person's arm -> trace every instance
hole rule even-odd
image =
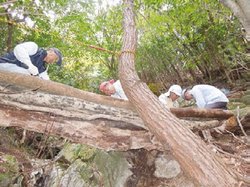
[[[160,102],[165,106],[168,108],[173,108],[174,107],[174,103],[173,102],[166,94],[167,93],[163,94],[162,94],[158,97]]]
[[[192,88],[191,93],[193,96],[196,102],[197,107],[200,108],[204,108],[206,104],[205,100],[201,91],[197,89],[193,89]]]
[[[166,94],[161,94],[158,98],[161,103],[165,105],[167,104],[166,97],[168,97],[164,95]]]
[[[127,96],[126,96],[124,91],[123,91],[122,87],[118,89],[117,88],[116,92],[120,97],[121,98],[125,100],[128,100]]]
[[[28,66],[28,70],[32,75],[36,75],[40,72],[38,72],[38,68],[32,64],[31,59],[30,61],[30,56],[35,54],[38,50],[38,47],[36,43],[32,42],[26,42],[19,44],[15,47],[13,51],[16,58],[20,61]]]
[[[119,98],[126,100],[128,100],[128,99],[124,91],[120,82],[120,80],[117,80],[113,85],[115,89],[116,93],[114,94],[120,97]]]

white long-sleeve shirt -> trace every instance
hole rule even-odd
[[[212,104],[218,102],[229,102],[229,101],[225,94],[217,88],[213,86],[203,84],[205,85],[197,85],[193,87],[190,91],[190,92],[194,98],[198,107],[200,108],[204,108],[207,106],[205,105]]]
[[[32,42],[25,42],[17,45],[16,46],[13,51],[16,58],[20,61],[27,65],[28,65],[28,67],[32,66],[36,67],[32,64],[30,57],[31,56],[35,54],[38,50],[38,45],[36,43]]]
[[[177,100],[173,102],[171,98],[169,98],[169,94],[171,93],[167,92],[163,94],[162,94],[158,97],[160,102],[166,106],[168,108],[178,108],[179,106],[179,102],[178,104]]]
[[[115,88],[116,92],[110,96],[113,97],[121,99],[128,100],[127,96],[125,94],[121,85],[120,80],[117,80],[113,85]]]
[[[34,42],[25,42],[17,45],[16,46],[13,51],[14,55],[15,55],[16,59],[25,64],[30,68],[33,68],[38,74],[38,70],[37,67],[32,64],[30,57],[31,56],[36,54],[38,50],[38,45]],[[27,70],[23,68],[19,67],[14,64],[1,64],[0,67],[1,69],[9,71],[22,73],[29,74]],[[47,70],[43,72],[37,75],[44,80],[50,80]]]

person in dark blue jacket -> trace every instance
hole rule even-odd
[[[49,76],[48,76],[46,64],[51,64],[55,63],[60,66],[61,66],[62,62],[62,55],[60,51],[56,48],[51,48],[47,50],[40,48],[39,48],[37,44],[33,42],[25,42],[20,44],[19,44],[15,47],[13,51],[6,54],[4,56],[0,57],[0,70],[2,70],[20,73],[29,74],[31,75],[38,76],[43,79],[48,80],[49,80]]]

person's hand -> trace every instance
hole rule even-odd
[[[39,74],[39,77],[42,79],[46,80],[50,80],[49,76],[48,75],[47,70]]]
[[[34,66],[30,66],[28,69],[28,70],[30,73],[30,74],[35,76],[39,74],[38,69],[38,68]]]

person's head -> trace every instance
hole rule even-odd
[[[191,93],[190,94],[190,89],[183,89],[182,94],[182,98],[186,100],[190,100],[194,98],[193,97]]]
[[[172,101],[174,101],[178,99],[181,95],[182,91],[181,87],[178,85],[173,85],[169,88],[168,92],[169,94],[169,99],[170,97]]]
[[[49,64],[53,64],[55,63],[60,66],[61,66],[62,62],[62,55],[60,51],[56,48],[51,48],[47,50],[47,54],[45,58],[44,59],[45,62]]]
[[[105,94],[110,96],[111,95],[115,93],[116,92],[115,88],[113,84],[115,82],[114,80],[110,80],[108,81],[102,82],[99,87],[99,90]]]

